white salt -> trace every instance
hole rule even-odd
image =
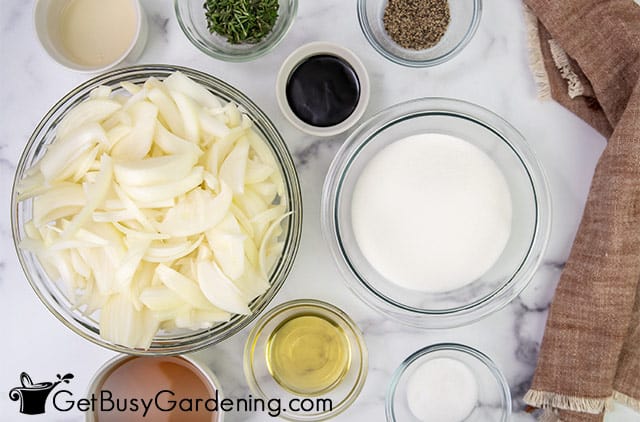
[[[413,372],[407,382],[407,398],[409,409],[419,421],[458,422],[465,420],[473,410],[478,400],[478,384],[470,368],[460,361],[448,358],[437,358],[425,362]]]
[[[363,255],[377,272],[388,280],[405,288],[431,293],[450,291],[464,286],[478,279],[497,261],[509,239],[512,213],[510,192],[503,174],[492,159],[476,146],[459,138],[443,134],[425,133],[398,140],[379,151],[364,168],[355,186],[352,201],[352,225],[356,241]]]

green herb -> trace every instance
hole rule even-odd
[[[233,44],[246,43],[256,43],[262,40],[272,29],[278,17],[279,0],[206,0],[204,5],[208,28],[211,33],[217,33],[227,38],[228,42]]]

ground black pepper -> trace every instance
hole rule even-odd
[[[404,48],[419,50],[429,48],[437,44],[445,33],[450,21],[450,12],[448,0],[388,0],[384,13],[383,20],[385,30],[394,41]]]

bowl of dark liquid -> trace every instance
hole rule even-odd
[[[303,46],[293,52],[283,63],[277,78],[276,97],[283,114],[294,126],[306,133],[316,136],[333,136],[348,130],[362,117],[369,100],[369,79],[365,67],[356,55],[345,47],[323,42],[314,42]]]

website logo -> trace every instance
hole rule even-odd
[[[9,393],[9,396],[12,401],[20,401],[20,414],[36,415],[45,413],[45,409],[48,396],[57,385],[61,383],[68,383],[74,378],[74,374],[68,373],[63,376],[57,373],[57,381],[53,382],[42,382],[34,384],[31,378],[25,371],[20,374],[20,380],[21,386],[13,388]]]
[[[68,373],[64,375],[57,374],[57,380],[53,382],[44,382],[34,383],[26,372],[22,372],[19,377],[21,386],[10,389],[9,396],[11,400],[20,402],[19,413],[29,415],[45,414],[48,402],[52,411],[63,412],[76,411],[98,415],[109,413],[117,415],[118,420],[129,420],[149,417],[151,421],[164,414],[170,414],[176,420],[195,414],[203,414],[216,415],[219,421],[219,414],[232,412],[253,413],[264,413],[273,418],[280,417],[286,412],[292,411],[296,413],[324,413],[333,411],[333,399],[320,397],[310,398],[293,398],[284,402],[279,398],[266,399],[249,394],[248,397],[227,398],[220,395],[217,389],[211,394],[195,397],[187,396],[184,392],[161,389],[154,394],[146,396],[131,396],[119,394],[108,389],[98,389],[85,396],[77,397],[70,391],[64,388],[55,388],[60,384],[69,384],[75,375]]]

